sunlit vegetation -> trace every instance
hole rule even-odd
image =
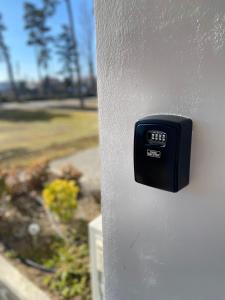
[[[53,109],[51,110],[30,111],[14,110],[0,113],[0,166],[10,166],[27,165],[38,158],[45,157],[51,160],[55,158],[62,157],[90,147],[98,145],[98,133],[97,112],[82,111],[76,111]]]

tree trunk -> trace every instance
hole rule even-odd
[[[95,94],[96,92],[96,83],[95,79],[94,70],[93,61],[91,57],[89,59],[89,64],[88,62],[89,68],[89,82],[90,90],[91,94]]]
[[[74,18],[72,9],[71,2],[70,0],[65,0],[66,5],[68,14],[69,21],[69,25],[71,32],[71,36],[73,43],[75,51],[75,58],[74,63],[77,76],[77,80],[78,96],[80,100],[80,105],[82,109],[84,106],[84,99],[82,94],[82,90],[81,71],[79,59],[79,54],[77,48],[77,44],[75,31],[74,24]]]
[[[12,92],[13,92],[14,98],[17,101],[21,100],[19,98],[19,94],[15,83],[13,70],[9,55],[8,51],[9,50],[5,48],[3,51],[4,53],[5,61],[7,69],[9,80]]]
[[[42,79],[42,77],[39,63],[38,54],[38,50],[36,46],[35,51],[35,56],[37,68],[37,73],[39,82],[41,83]]]
[[[44,87],[42,75],[41,68],[39,61],[39,53],[37,45],[35,48],[35,57],[36,61],[37,73],[39,83],[38,94],[39,97],[43,97],[44,95]]]

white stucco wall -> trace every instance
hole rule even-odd
[[[102,167],[103,223],[104,234],[106,286],[106,300],[225,300],[225,294],[225,0],[96,0],[98,80],[100,111]],[[133,139],[134,123],[138,118],[155,113],[171,113],[184,115],[192,118],[194,123],[190,185],[176,194],[169,193],[138,184],[134,181],[133,170]]]

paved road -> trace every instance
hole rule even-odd
[[[8,288],[9,287],[5,286],[1,281],[0,284],[0,300],[19,300],[19,298],[12,293]]]
[[[20,109],[24,110],[35,109],[59,108],[70,109],[75,108],[75,109],[80,107],[80,103],[79,99],[63,99],[59,100],[48,100],[36,101],[32,101],[21,103],[11,102],[13,103],[4,103],[0,104],[0,109]],[[93,97],[94,98],[89,98],[85,99],[85,108],[90,109],[96,109],[97,107],[97,99]]]
[[[50,163],[50,167],[54,172],[59,173],[60,173],[60,171],[64,166],[71,165],[75,167],[80,170],[83,174],[83,176],[81,180],[81,184],[83,185],[83,189],[86,191],[95,190],[99,190],[100,188],[100,161],[99,148],[97,147],[85,150],[74,155],[70,156],[56,160]]]

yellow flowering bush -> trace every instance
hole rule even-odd
[[[43,198],[44,204],[46,207],[48,209],[59,217],[60,220],[66,222],[70,221],[73,217],[74,212],[77,207],[77,197],[79,192],[79,188],[75,182],[61,179],[57,179],[52,182],[45,187],[43,191]]]

